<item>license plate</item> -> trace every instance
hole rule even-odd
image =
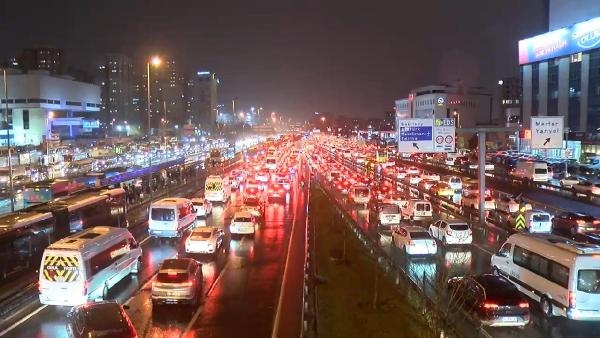
[[[505,322],[516,322],[518,321],[518,317],[502,317],[502,321]]]

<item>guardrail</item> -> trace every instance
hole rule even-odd
[[[308,212],[306,217],[305,236],[304,274],[303,279],[303,284],[302,301],[303,305],[302,318],[302,332],[301,337],[310,338],[318,337],[318,301],[317,288],[315,287],[316,273],[316,244],[315,229],[312,223]],[[309,207],[310,205],[310,194],[313,184],[311,179],[308,185],[307,196]]]

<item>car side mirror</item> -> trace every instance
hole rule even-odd
[[[508,252],[504,251],[500,251],[496,253],[496,256],[501,257],[507,258],[508,256]]]

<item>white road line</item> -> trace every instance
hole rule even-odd
[[[276,338],[278,335],[280,315],[281,308],[283,299],[283,291],[286,286],[288,266],[289,266],[291,243],[293,242],[293,238],[295,233],[295,228],[296,222],[297,212],[298,211],[294,210],[294,214],[292,226],[291,233],[288,244],[286,255],[286,260],[283,274],[282,279],[281,287],[280,287],[278,300],[273,326],[271,338]]]
[[[137,243],[140,245],[151,239],[151,238],[152,237],[148,236],[139,242]]]
[[[34,316],[47,307],[49,306],[47,305],[43,305],[38,308],[20,320],[1,332],[0,333],[0,337],[4,336],[5,335],[29,319]]]

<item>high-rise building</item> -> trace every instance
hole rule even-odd
[[[600,2],[591,0],[551,0],[549,6],[549,22],[550,32],[522,40],[518,42],[522,89],[522,123],[528,129],[531,116],[564,116],[564,125],[571,131],[577,131],[597,136],[600,127]]]
[[[168,121],[170,125],[181,125],[186,124],[189,118],[186,112],[185,107],[184,84],[185,84],[182,72],[178,68],[176,62],[173,60],[167,60],[164,64],[164,69],[162,65],[157,71],[159,84],[159,96],[162,101],[162,106],[160,106],[158,110],[164,114],[159,118],[163,122]]]
[[[495,99],[496,105],[495,114],[497,118],[501,120],[499,124],[509,127],[516,127],[521,123],[520,112],[521,102],[520,79],[516,77],[508,77],[499,80],[495,92]]]
[[[123,54],[111,54],[105,55],[101,63],[97,68],[97,83],[101,85],[101,97],[102,103],[101,114],[105,123],[109,124],[113,121],[117,123],[123,123],[124,121],[133,122],[137,122],[137,114],[134,114],[133,103],[134,79],[133,70],[133,66],[130,58]]]
[[[199,71],[186,80],[186,111],[192,123],[200,123],[202,129],[208,130],[213,129],[217,120],[217,93],[219,81],[215,74],[207,71]]]
[[[34,48],[28,48],[23,50],[18,58],[19,67],[24,71],[37,70],[48,70],[53,75],[59,75],[63,74],[65,70],[64,57],[64,53],[61,49],[50,47],[38,47]]]

